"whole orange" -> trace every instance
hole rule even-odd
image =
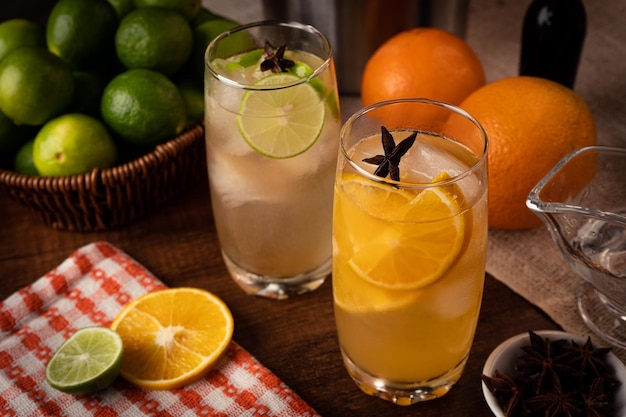
[[[546,79],[522,76],[516,76],[489,83],[469,95],[460,106],[477,119],[486,131],[489,142],[488,157],[489,179],[489,227],[509,229],[519,229],[535,227],[541,224],[541,220],[526,207],[526,199],[530,191],[559,160],[573,150],[596,143],[596,129],[592,114],[585,100],[574,91]]]
[[[363,104],[367,106],[376,102],[392,99],[410,97],[420,97],[443,101],[457,105],[470,93],[485,84],[485,73],[481,62],[475,52],[465,40],[449,32],[434,28],[414,28],[399,33],[385,41],[369,58],[364,69],[361,85],[361,97]]]

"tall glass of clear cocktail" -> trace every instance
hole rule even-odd
[[[406,405],[443,396],[460,378],[469,354],[477,323],[482,298],[487,246],[487,138],[480,124],[463,110],[444,103],[423,99],[402,99],[375,104],[359,111],[348,120],[341,131],[339,159],[335,184],[333,231],[333,286],[337,331],[344,363],[351,377],[363,391],[401,405]]]
[[[313,27],[296,23],[259,22],[233,29],[220,35],[208,46],[205,57],[205,117],[207,162],[213,214],[225,263],[236,283],[248,293],[278,299],[282,299],[316,289],[330,273],[333,185],[336,164],[340,121],[335,71],[330,44],[325,36]]]

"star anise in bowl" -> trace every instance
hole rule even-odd
[[[618,410],[617,395],[625,396],[622,384],[626,369],[611,352],[611,348],[594,346],[590,338],[584,339],[561,332],[529,332],[512,338],[496,349],[489,358],[481,376],[485,396],[492,409],[497,408],[499,415],[506,417],[595,417],[626,415],[626,410]]]

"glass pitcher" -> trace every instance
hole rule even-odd
[[[538,183],[528,196],[527,206],[542,219],[567,262],[586,281],[577,295],[578,308],[585,323],[597,334],[614,345],[626,348],[626,148],[593,146],[576,150],[565,157]]]

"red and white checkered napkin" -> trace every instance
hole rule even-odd
[[[90,396],[74,396],[62,393],[50,387],[45,380],[44,369],[53,352],[77,329],[93,325],[108,325],[127,302],[145,293],[165,286],[146,269],[120,250],[105,242],[96,242],[80,248],[56,268],[35,282],[12,295],[0,304],[0,416],[11,416],[160,416],[318,416],[316,412],[272,373],[241,347],[233,341],[221,363],[203,379],[182,389],[167,391],[152,391],[139,389],[120,378],[108,389]]]

